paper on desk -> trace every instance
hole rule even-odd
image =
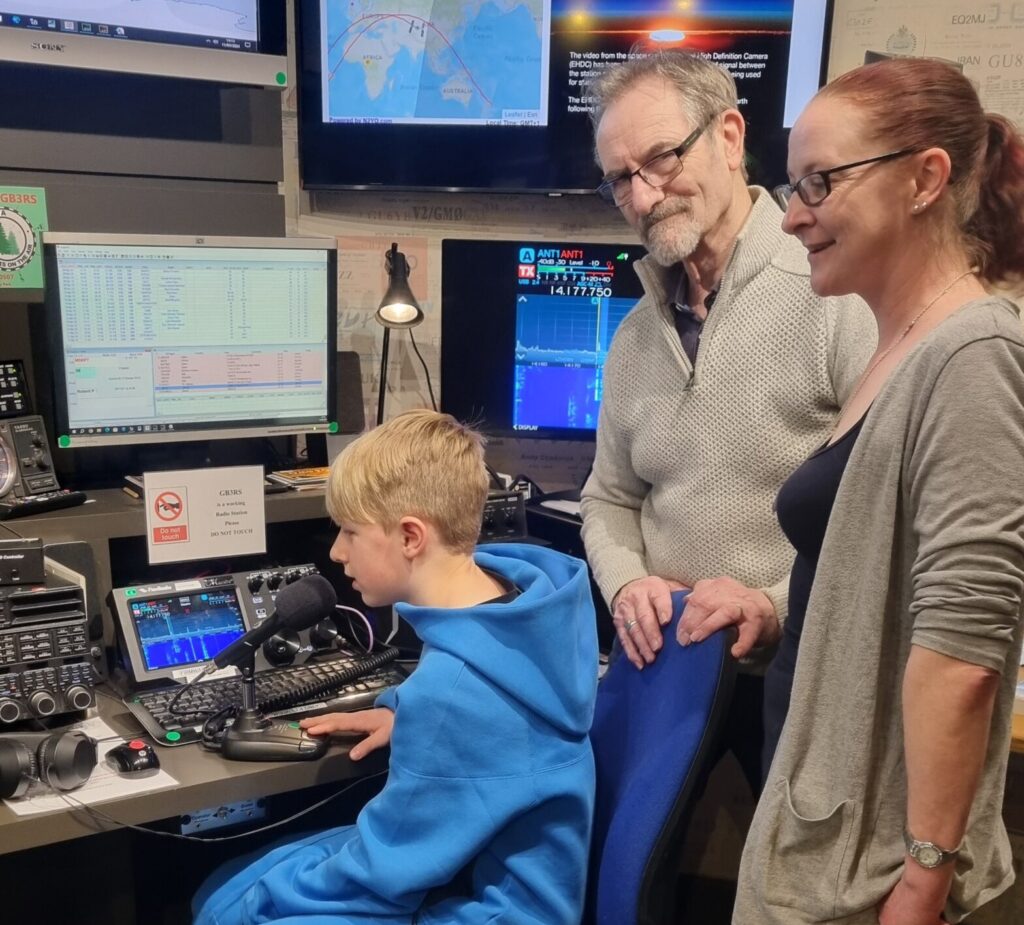
[[[580,515],[580,502],[576,501],[560,499],[552,499],[550,500],[541,500],[540,505],[557,511],[579,517]]]
[[[121,776],[104,762],[104,758],[110,749],[125,741],[98,716],[67,727],[68,731],[80,731],[98,740],[98,762],[89,779],[81,788],[67,792],[72,800],[90,805],[124,797],[176,786],[178,781],[162,769],[151,776],[152,771],[137,775]],[[74,807],[74,803],[47,789],[33,787],[25,797],[3,801],[16,815],[23,816],[65,810]]]

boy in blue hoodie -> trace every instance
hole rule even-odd
[[[406,413],[356,440],[334,461],[327,489],[327,509],[340,530],[331,552],[369,606],[394,605],[424,642],[419,666],[403,684],[378,698],[374,710],[309,718],[301,723],[311,734],[363,733],[366,737],[350,750],[353,761],[390,742],[390,769],[384,789],[362,809],[355,825],[333,829],[272,849],[234,874],[217,871],[195,898],[196,925],[415,923],[425,925],[578,925],[582,912],[594,795],[594,767],[588,736],[596,694],[597,640],[587,572],[583,562],[534,545],[493,545],[475,549],[487,488],[482,437],[447,415],[423,410]]]

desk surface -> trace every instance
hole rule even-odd
[[[293,791],[328,783],[348,781],[384,770],[387,765],[387,750],[378,751],[357,763],[349,761],[347,745],[335,744],[324,757],[316,761],[278,762],[246,762],[228,761],[198,745],[158,748],[161,767],[179,782],[176,787],[96,804],[97,809],[125,823],[142,824],[235,802]],[[75,808],[31,816],[19,816],[0,802],[0,855],[93,834],[115,825],[103,826],[81,809]],[[140,726],[123,705],[103,695],[98,702],[99,714],[115,731],[128,737],[139,736]]]

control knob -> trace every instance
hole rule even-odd
[[[261,588],[263,581],[263,576],[258,574],[248,577],[247,584],[248,588],[251,593],[256,593]]]
[[[298,634],[293,629],[284,629],[263,643],[262,650],[264,656],[273,666],[283,666],[292,663],[301,646]]]
[[[0,721],[8,723],[16,722],[20,715],[20,708],[17,702],[9,698],[0,699]]]
[[[325,650],[334,648],[339,635],[338,628],[332,618],[325,618],[318,623],[310,630],[309,637],[310,643],[315,650]]]
[[[82,685],[78,684],[74,684],[65,691],[65,697],[67,702],[70,707],[76,710],[85,710],[93,704],[93,697],[91,691]]]
[[[29,706],[34,713],[39,716],[49,716],[56,712],[57,704],[55,697],[49,691],[41,689],[35,691],[30,695],[29,702]]]

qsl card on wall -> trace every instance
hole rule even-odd
[[[944,58],[959,65],[975,83],[985,109],[1004,115],[1024,128],[1024,4],[1017,0],[850,0],[835,0],[831,49],[828,80],[864,63],[864,54],[868,51],[901,56],[926,56]]]
[[[42,297],[44,281],[42,261],[42,234],[47,228],[45,190],[41,188],[0,186],[0,302],[18,301],[23,302],[39,301]]]

